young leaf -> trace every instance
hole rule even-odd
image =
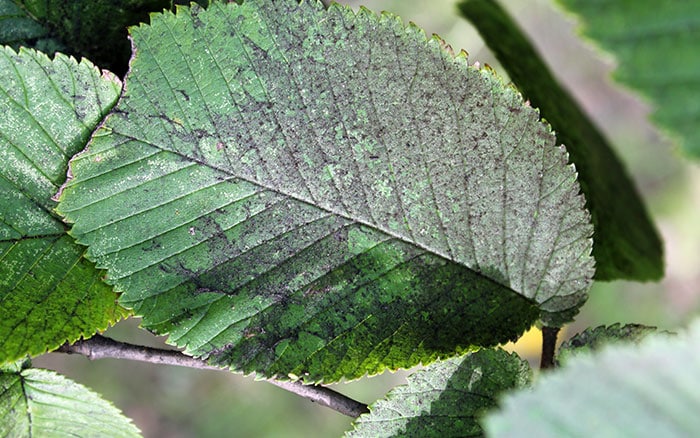
[[[609,346],[596,355],[578,355],[567,362],[567,366],[543,375],[533,390],[519,392],[502,401],[503,411],[487,416],[483,425],[489,436],[498,437],[620,436],[639,437],[690,437],[700,435],[700,382],[700,322],[696,324],[683,336],[651,335],[638,345],[621,345]]]
[[[84,147],[92,131],[118,97],[120,82],[108,74],[101,75],[87,60],[78,64],[74,59],[59,55],[52,61],[44,55],[30,50],[21,50],[19,54],[8,48],[0,48],[0,207],[0,364],[28,355],[36,355],[104,328],[124,315],[126,311],[117,305],[115,293],[100,280],[102,273],[83,257],[85,250],[66,234],[66,227],[52,211],[56,204],[51,199],[65,179],[69,159]]]
[[[661,240],[631,180],[610,145],[570,95],[558,83],[522,32],[502,8],[494,0],[463,0],[459,7],[463,14],[473,23],[521,91],[542,114],[556,132],[558,141],[565,144],[578,171],[581,188],[586,196],[587,208],[591,213],[595,231],[593,254],[596,261],[596,279],[609,280],[621,278],[639,280],[659,280],[663,274],[663,252]]]
[[[141,437],[138,429],[112,405],[87,388],[51,371],[30,368],[22,370],[9,367],[0,370],[0,436],[5,437],[74,437],[78,436]]]
[[[697,122],[700,117],[700,52],[697,48],[700,43],[700,27],[697,22],[700,15],[700,3],[693,1],[660,3],[651,1],[635,2],[612,1],[599,4],[578,0],[558,0],[562,5],[581,17],[581,31],[614,55],[619,63],[614,75],[618,81],[644,94],[655,108],[654,120],[677,136],[678,141],[687,154],[696,158],[700,158],[700,127]]]
[[[214,3],[207,11],[195,6],[152,18],[152,25],[131,29],[135,52],[121,101],[83,154],[70,165],[74,175],[63,191],[59,210],[74,226],[72,233],[124,294],[120,301],[144,317],[144,325],[197,355],[244,371],[330,381],[425,363],[463,351],[473,345],[493,345],[520,334],[541,313],[553,324],[570,318],[584,298],[593,273],[589,219],[564,148],[555,146],[553,136],[516,92],[489,72],[468,67],[465,58],[449,55],[438,38],[426,42],[424,32],[387,14],[381,16],[336,5],[325,11],[319,2],[252,0],[241,5]]]
[[[481,414],[497,405],[497,398],[504,392],[528,386],[531,380],[532,372],[528,364],[517,356],[498,349],[483,349],[468,355],[436,363],[408,377],[408,384],[394,389],[383,399],[370,406],[370,413],[361,416],[354,422],[354,430],[348,433],[349,437],[368,437],[373,438],[403,436],[438,437],[453,436],[482,436],[483,432],[479,423]]]
[[[0,0],[0,44],[6,44],[17,50],[20,46],[32,47],[49,54],[59,51],[78,57],[86,57],[101,67],[113,71],[121,76],[125,73],[131,51],[127,36],[127,27],[148,20],[148,12],[159,12],[171,5],[170,0],[94,0],[88,1],[42,0]]]
[[[594,328],[589,328],[566,341],[560,346],[557,358],[558,363],[563,364],[573,356],[583,353],[588,353],[598,350],[606,345],[617,342],[631,342],[638,343],[648,335],[657,332],[656,327],[647,326],[639,324],[628,324],[621,327],[619,323],[609,326],[601,326]]]

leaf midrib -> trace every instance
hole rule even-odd
[[[210,163],[202,161],[182,153],[136,137],[132,135],[121,133],[116,130],[112,127],[115,133],[135,141],[140,142],[149,146],[165,152],[171,153],[179,157],[199,165],[205,166],[213,170],[254,185],[292,200],[303,203],[310,206],[353,222],[357,224],[367,226],[401,242],[418,248],[451,263],[455,263],[469,270],[479,276],[497,284],[528,300],[533,301],[523,293],[513,289],[509,284],[504,284],[496,279],[492,278],[473,268],[452,258],[447,254],[423,244],[419,242],[410,241],[406,237],[364,220],[355,218],[347,214],[335,210],[329,207],[319,205],[308,199],[287,192],[281,189],[247,177],[234,174],[230,170],[221,168]]]

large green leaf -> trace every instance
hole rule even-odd
[[[51,371],[30,368],[22,370],[18,365],[13,365],[0,370],[0,437],[141,437],[138,429],[112,405],[87,388]]]
[[[479,421],[486,411],[497,406],[497,400],[503,392],[528,387],[533,374],[528,364],[517,356],[498,349],[483,349],[465,356],[433,364],[408,377],[408,384],[397,387],[388,393],[386,398],[378,401],[370,406],[370,413],[360,416],[347,436],[372,438],[387,437],[466,437],[483,435]]]
[[[197,7],[152,17],[152,25],[131,29],[136,52],[121,100],[84,153],[71,163],[74,176],[63,192],[59,211],[74,225],[72,232],[123,294],[120,301],[144,317],[144,325],[159,333],[170,333],[170,341],[212,361],[249,372],[302,376],[310,380],[349,378],[453,355],[473,345],[492,345],[520,334],[541,313],[553,324],[570,318],[584,299],[593,273],[589,219],[565,151],[513,88],[505,86],[492,72],[468,67],[465,58],[449,55],[438,38],[426,41],[424,33],[413,26],[406,27],[395,17],[333,5],[327,13],[319,2],[259,0],[240,5],[215,3],[207,11]]]
[[[67,228],[52,211],[56,204],[51,198],[65,180],[69,159],[85,146],[92,131],[118,97],[121,82],[106,73],[102,75],[88,62],[77,63],[74,59],[59,55],[52,61],[42,54],[24,49],[18,54],[8,48],[0,48],[0,188],[0,363],[17,359],[28,354],[39,354],[82,336],[89,336],[121,317],[125,311],[116,304],[116,294],[101,281],[102,273],[83,257],[85,250],[66,234]]]
[[[484,426],[490,437],[554,437],[571,436],[590,437],[689,437],[700,436],[700,351],[700,323],[696,323],[687,333],[679,336],[653,335],[642,341],[639,345],[609,346],[596,355],[578,355],[570,359],[565,367],[542,376],[533,389],[512,395],[502,401],[503,411],[487,417]]]
[[[661,2],[649,0],[638,1],[624,0],[614,0],[602,2],[593,2],[586,0],[558,0],[566,8],[580,16],[582,32],[614,55],[618,62],[614,77],[620,82],[631,87],[647,96],[655,108],[653,119],[674,134],[685,152],[695,157],[700,157],[700,52],[700,1],[673,1]]]
[[[557,135],[557,140],[566,146],[579,173],[579,181],[587,201],[587,208],[591,213],[595,231],[593,252],[596,262],[596,279],[609,280],[621,278],[639,280],[657,280],[663,276],[663,251],[661,241],[627,172],[607,141],[566,90],[560,86],[538,54],[519,28],[501,7],[493,0],[463,0],[459,6],[462,13],[473,23],[509,74],[512,80],[551,125]]]
[[[149,12],[159,12],[171,6],[171,0],[98,0],[84,1],[62,0],[0,0],[0,44],[6,44],[17,50],[20,46],[32,47],[49,54],[59,51],[78,57],[86,57],[101,67],[122,75],[126,72],[127,63],[131,53],[130,46],[127,36],[127,26],[147,21]]]

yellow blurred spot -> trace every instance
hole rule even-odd
[[[510,342],[504,345],[503,349],[510,352],[516,352],[521,357],[528,360],[535,359],[539,359],[541,354],[542,340],[542,336],[541,329],[536,326],[532,326],[516,343]],[[566,337],[567,327],[563,327],[559,333],[557,345],[559,345]]]

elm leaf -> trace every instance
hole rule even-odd
[[[334,381],[424,363],[516,337],[539,316],[554,324],[570,319],[584,300],[593,274],[589,218],[565,149],[554,144],[554,136],[515,90],[488,71],[468,66],[465,55],[452,56],[437,37],[427,41],[423,32],[391,15],[333,5],[326,12],[320,2],[253,0],[240,4],[215,2],[206,10],[196,6],[152,17],[152,24],[130,29],[135,51],[122,98],[83,154],[71,162],[73,177],[64,188],[59,207],[79,242],[89,246],[88,256],[108,271],[108,280],[123,294],[119,300],[144,318],[142,324],[192,354],[240,371],[317,381]]]
[[[51,198],[65,181],[69,158],[85,147],[92,131],[116,101],[121,83],[110,74],[102,74],[86,60],[80,63],[63,55],[57,55],[54,60],[32,50],[22,50],[18,53],[8,48],[0,48],[0,143],[0,364],[29,355],[37,355],[56,348],[65,342],[92,335],[125,315],[126,311],[116,303],[117,296],[100,278],[105,275],[84,258],[85,248],[76,244],[67,233],[67,227],[53,211],[56,204]]]
[[[354,423],[354,429],[345,435],[354,438],[367,437],[371,438],[404,436],[439,437],[452,436],[456,437],[483,436],[483,430],[479,423],[482,415],[488,410],[497,406],[497,400],[503,392],[528,387],[532,378],[532,371],[527,363],[514,354],[510,354],[500,349],[483,349],[467,355],[432,364],[408,377],[408,383],[393,389],[382,399],[370,406],[370,413],[361,415]]]
[[[90,390],[52,371],[31,368],[14,370],[9,366],[0,371],[0,437],[37,437],[48,436],[55,437],[98,436],[121,437],[141,437],[138,429],[119,410]]]

